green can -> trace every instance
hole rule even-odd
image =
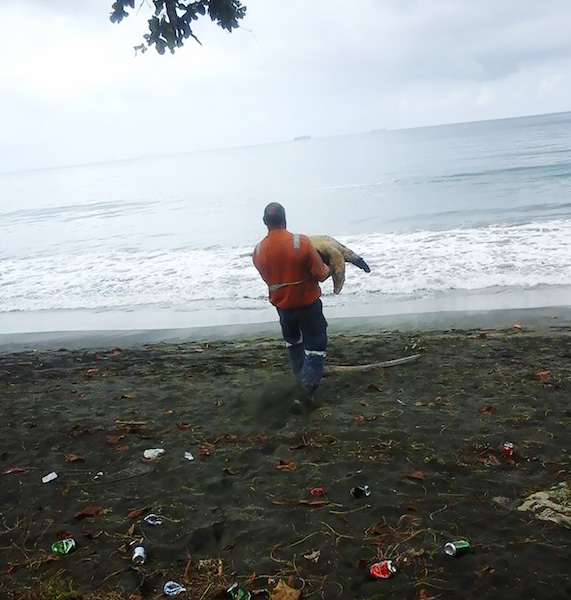
[[[234,583],[231,587],[227,589],[227,593],[231,595],[232,600],[251,600],[252,597],[250,592],[237,584],[239,583]]]
[[[53,553],[59,555],[67,555],[75,549],[76,545],[75,540],[71,538],[67,538],[54,543],[51,548]]]
[[[457,540],[459,541],[450,542],[446,543],[444,547],[444,551],[447,555],[452,556],[456,556],[460,554],[463,554],[469,551],[471,547],[469,542],[466,540]]]

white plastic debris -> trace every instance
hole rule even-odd
[[[144,517],[144,520],[148,525],[153,526],[158,526],[162,525],[162,517],[159,515],[152,513]]]
[[[191,452],[187,451],[185,451],[184,456],[184,458],[190,461],[193,461],[194,459],[194,457]]]
[[[171,596],[175,596],[187,591],[188,590],[179,583],[172,581],[168,581],[164,586],[164,591],[165,595]]]
[[[157,448],[153,449],[148,449],[144,451],[144,458],[147,459],[156,459],[162,456],[165,452],[165,450],[161,448]]]
[[[315,549],[307,553],[303,554],[303,557],[307,560],[316,563],[319,561],[321,553],[319,549]]]
[[[55,472],[51,472],[42,478],[42,482],[45,484],[50,482],[54,480],[58,477],[58,474]]]

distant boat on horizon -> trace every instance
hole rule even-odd
[[[310,140],[311,138],[311,136],[309,135],[302,135],[304,136],[299,136],[294,138],[294,141],[301,141]]]

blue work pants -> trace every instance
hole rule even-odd
[[[301,386],[311,394],[316,390],[322,378],[324,369],[327,343],[327,323],[323,314],[322,303],[319,299],[310,305],[301,308],[285,309],[277,308],[283,335],[288,350],[291,369]]]

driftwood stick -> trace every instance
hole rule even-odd
[[[341,365],[329,365],[326,369],[326,374],[346,372],[362,372],[391,367],[411,363],[420,359],[421,355],[419,354],[413,355],[391,360],[381,362],[362,365],[347,366]]]

